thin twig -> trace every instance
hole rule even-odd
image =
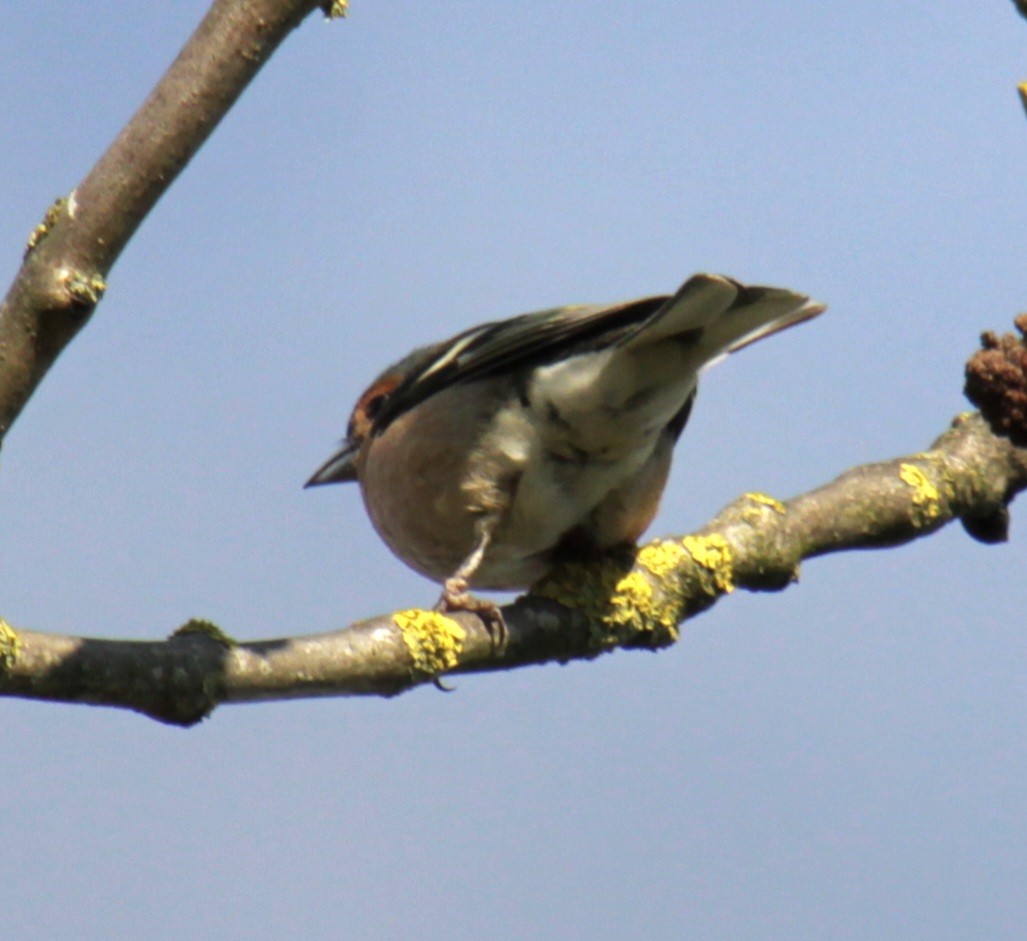
[[[24,262],[0,308],[0,443],[50,366],[91,316],[105,289],[107,274],[136,229],[283,39],[308,14],[319,5],[317,0],[217,0],[150,95],[80,185],[53,205],[30,238]]]

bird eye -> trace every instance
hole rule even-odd
[[[348,434],[348,439],[363,438],[371,434],[374,430],[374,424],[383,412],[385,406],[400,383],[397,377],[389,375],[379,379],[367,389],[357,403],[352,414]]]
[[[347,435],[349,439],[365,437],[371,433],[375,420],[381,412],[388,398],[388,390],[376,390],[366,394],[354,410],[350,421]]]
[[[373,421],[380,412],[388,396],[384,393],[378,393],[369,398],[363,405],[363,410],[364,414],[368,420]]]

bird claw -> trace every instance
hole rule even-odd
[[[454,576],[447,579],[444,584],[444,589],[434,609],[442,613],[465,611],[479,615],[493,643],[493,652],[500,653],[505,649],[508,641],[509,633],[500,608],[495,602],[479,598],[469,592],[467,579],[459,576]]]

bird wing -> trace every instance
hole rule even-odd
[[[626,347],[644,345],[674,336],[693,344],[701,350],[700,360],[711,362],[723,355],[819,314],[825,308],[803,295],[785,289],[745,285],[720,275],[698,274],[688,279],[674,295],[659,295],[611,305],[583,305],[548,309],[478,326],[413,355],[408,373],[373,420],[374,434],[384,430],[392,420],[434,394],[454,385],[487,377],[501,371],[545,364],[583,350],[596,351],[615,345]]]
[[[374,433],[381,432],[396,417],[438,392],[455,385],[488,377],[498,372],[545,363],[574,353],[577,348],[601,349],[611,345],[628,332],[644,322],[669,299],[662,295],[611,305],[582,305],[547,309],[477,326],[416,354],[404,379],[391,394],[374,421]]]

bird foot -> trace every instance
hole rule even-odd
[[[444,582],[443,592],[435,606],[435,610],[445,613],[464,611],[476,614],[481,618],[492,641],[494,652],[500,653],[505,649],[508,639],[508,630],[500,608],[497,604],[491,601],[479,598],[469,592],[467,579],[459,576],[452,576]]]

